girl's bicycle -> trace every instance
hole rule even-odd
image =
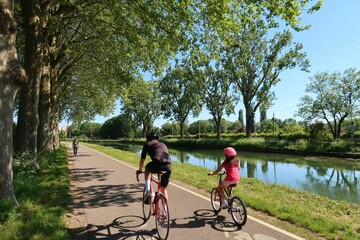
[[[232,217],[236,225],[240,226],[244,226],[246,224],[247,218],[247,213],[245,205],[241,198],[237,196],[232,196],[232,188],[236,186],[238,184],[233,184],[228,187],[229,188],[224,188],[225,197],[227,198],[228,203],[229,203],[227,208],[229,213]],[[220,206],[221,206],[222,201],[220,193],[218,188],[216,187],[212,189],[211,194],[211,203],[212,207],[216,214],[220,212],[221,210]],[[222,176],[226,173],[224,172],[217,174],[219,184],[222,180]]]
[[[167,200],[164,195],[163,188],[160,184],[161,175],[166,172],[162,172],[158,174],[158,178],[156,180],[151,174],[151,180],[150,189],[151,195],[150,199],[146,199],[145,192],[145,186],[143,191],[142,206],[143,214],[145,223],[150,217],[152,214],[155,218],[156,227],[159,239],[163,240],[167,239],[169,233],[170,223],[169,210]],[[153,183],[157,184],[157,190],[155,193],[152,187]],[[145,172],[139,172],[137,175],[137,181],[139,181],[139,174],[144,173]]]

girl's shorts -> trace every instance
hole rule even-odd
[[[235,185],[239,183],[239,181],[224,181],[226,180],[222,181],[222,184],[227,187],[231,185],[235,184]]]

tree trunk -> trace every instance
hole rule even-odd
[[[59,148],[60,147],[59,130],[59,124],[58,126],[59,120],[59,106],[58,95],[52,90],[51,99],[51,114],[52,118],[50,119],[51,121],[51,128],[50,133],[52,140],[52,147],[54,150]],[[55,88],[52,85],[52,89]]]
[[[0,200],[9,199],[16,204],[17,203],[13,186],[13,171],[12,167],[13,163],[13,113],[16,94],[21,85],[25,83],[25,74],[19,63],[15,46],[16,34],[16,26],[13,13],[13,6],[14,2],[11,0],[0,0],[0,127],[0,149]]]
[[[147,123],[143,123],[143,131],[142,129],[143,133],[143,137],[146,138],[147,134],[148,134]]]
[[[251,136],[251,115],[252,115],[251,111],[251,107],[249,106],[245,106],[246,110],[245,108],[246,114],[246,138],[250,138]]]
[[[51,70],[50,59],[50,46],[48,26],[48,16],[44,16],[41,20],[42,32],[43,57],[42,58],[43,61],[42,66],[41,78],[39,96],[39,116],[38,137],[38,141],[37,148],[38,152],[47,153],[51,153],[54,149],[52,132],[52,119],[54,116],[52,115],[51,98],[51,75],[50,68]],[[43,11],[47,11],[45,5]]]
[[[23,151],[29,151],[35,161],[37,154],[37,133],[39,122],[38,112],[39,96],[40,83],[42,64],[42,48],[40,16],[39,17],[40,8],[38,0],[21,0],[24,25],[25,41],[25,47],[24,66],[28,79],[28,83],[20,90],[20,98],[18,118],[18,129],[16,133],[16,150]]]
[[[221,138],[221,120],[220,118],[218,119],[214,119],[216,124],[217,132],[217,140],[220,140]]]
[[[184,131],[184,124],[185,120],[180,120],[180,139],[183,139]]]
[[[40,91],[39,102],[39,115],[38,138],[38,144],[37,146],[38,152],[49,153],[53,151],[52,139],[51,130],[51,120],[52,116],[51,113],[50,90],[51,89],[50,82],[49,70],[48,66],[44,66],[41,79]]]
[[[60,79],[58,77],[57,70],[51,67],[50,71],[51,85],[51,92],[50,96],[51,104],[51,131],[50,135],[51,134],[53,149],[58,149],[60,145],[59,132],[59,125],[58,125],[60,117],[59,118],[60,101],[59,103],[60,95],[60,91],[61,89],[59,83]]]

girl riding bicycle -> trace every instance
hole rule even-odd
[[[223,189],[228,187],[233,184],[237,184],[239,182],[240,178],[239,171],[240,169],[239,160],[236,156],[237,154],[234,148],[230,147],[226,147],[224,150],[225,159],[218,168],[218,169],[213,172],[211,172],[207,175],[215,175],[217,174],[224,168],[226,172],[226,178],[221,182],[218,185],[219,192],[222,200],[222,204],[221,204],[220,208],[227,208],[228,204],[225,198],[224,191]]]

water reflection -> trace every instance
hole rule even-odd
[[[347,200],[355,203],[360,204],[360,187],[359,183],[360,171],[360,162],[334,158],[324,157],[306,157],[289,155],[256,153],[240,152],[241,165],[240,176],[248,178],[257,178],[269,184],[273,183],[286,185],[294,188],[308,191],[337,200]],[[170,154],[173,161],[191,164],[208,168],[214,171],[224,159],[222,151],[216,150],[208,150],[170,149]],[[141,145],[122,145],[115,147],[132,152],[141,153]]]

